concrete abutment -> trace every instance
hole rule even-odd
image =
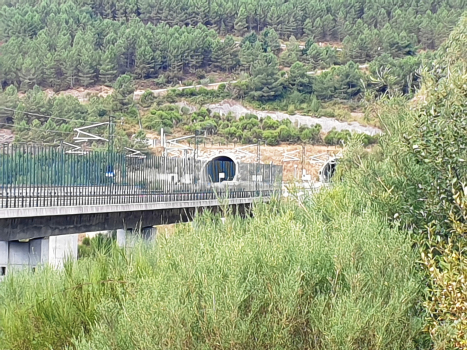
[[[59,268],[63,266],[64,262],[68,259],[72,259],[76,260],[78,255],[78,234],[39,238],[20,241],[0,241],[0,279],[14,271],[28,268],[34,271],[36,267],[48,264],[54,267]]]

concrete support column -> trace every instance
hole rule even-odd
[[[7,273],[8,259],[8,252],[9,242],[5,241],[0,241],[0,282],[6,274]]]
[[[30,267],[31,266],[30,261],[30,242],[11,241],[9,242],[8,263],[8,273],[17,270]]]
[[[47,238],[49,242],[48,247],[48,263],[57,268],[63,267],[64,262],[68,259],[77,260],[78,254],[78,234],[73,234],[71,235],[55,236]],[[46,239],[43,239],[43,247],[47,250],[47,246],[45,243]],[[42,254],[43,258],[45,257],[45,254]]]
[[[29,241],[29,266],[34,269],[37,265],[49,263],[50,252],[49,239],[50,238],[46,237],[41,239],[36,239]]]
[[[57,268],[63,267],[65,260],[69,259],[76,260],[78,251],[78,233],[71,235],[66,235],[62,236],[33,239],[26,241],[0,241],[0,279],[9,272],[26,268],[34,270],[38,265],[50,264]]]
[[[151,227],[146,227],[142,229],[141,236],[143,240],[152,241],[156,239],[157,233],[157,228],[153,226]]]
[[[126,230],[124,229],[118,229],[117,232],[116,241],[117,239],[117,245],[120,247],[125,247],[126,243]]]
[[[120,247],[126,247],[130,248],[134,247],[138,240],[148,241],[149,242],[155,240],[157,235],[157,227],[145,227],[137,231],[128,229],[126,230],[120,229],[122,230],[117,230],[117,245]]]

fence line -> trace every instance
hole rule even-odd
[[[208,162],[191,158],[169,158],[161,156],[149,155],[143,158],[132,158],[123,153],[100,151],[91,152],[85,155],[68,153],[63,148],[25,145],[4,145],[0,150],[0,208],[14,208],[60,206],[122,204],[214,199],[219,198],[249,198],[263,196],[270,196],[275,192],[280,191],[282,179],[282,167],[273,165],[236,163],[226,160],[215,160]]]

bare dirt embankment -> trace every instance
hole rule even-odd
[[[54,92],[53,89],[45,89],[44,91],[48,97],[61,96],[72,96],[77,98],[81,103],[85,103],[89,102],[89,101],[92,96],[105,97],[110,96],[115,89],[105,86],[101,85],[97,86],[88,88],[81,87],[73,89],[69,89],[58,92]],[[19,92],[18,95],[20,98],[25,96],[24,92]]]

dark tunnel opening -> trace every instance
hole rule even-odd
[[[231,181],[235,178],[236,172],[236,165],[234,161],[230,158],[226,156],[220,156],[216,157],[209,161],[206,167],[207,173],[208,178],[210,182],[217,182],[217,183],[225,181]]]
[[[330,182],[331,179],[335,173],[336,169],[336,165],[337,163],[335,159],[334,159],[325,164],[319,173],[320,181],[325,182]]]

